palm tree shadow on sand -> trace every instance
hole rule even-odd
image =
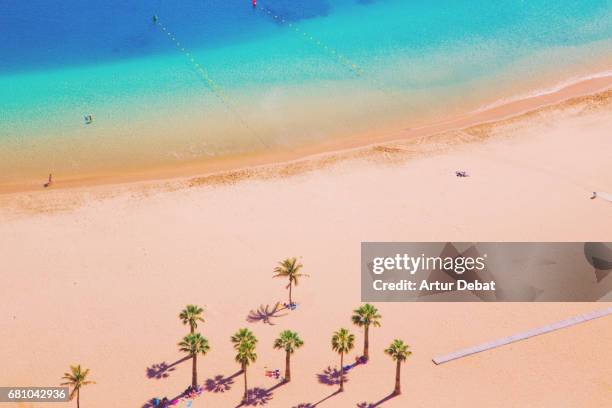
[[[180,359],[171,364],[165,362],[157,363],[152,365],[146,369],[146,374],[147,378],[152,379],[158,379],[156,380],[163,379],[169,377],[171,372],[175,371],[177,365],[191,358],[188,356]]]
[[[267,389],[264,389],[260,387],[256,387],[247,391],[247,397],[245,401],[244,401],[235,408],[246,406],[262,406],[268,404],[273,397],[273,391],[278,388],[286,384],[286,382],[282,381]]]
[[[258,387],[247,390],[247,398],[240,404],[236,408],[247,406],[261,406],[265,405],[271,401],[273,397],[272,391]]]
[[[341,392],[338,390],[315,403],[302,403],[295,406],[292,408],[314,408],[331,398],[339,394]]]
[[[285,309],[278,301],[272,308],[271,305],[262,305],[256,310],[251,310],[248,315],[246,320],[250,323],[262,322],[266,324],[273,325],[272,318],[277,318],[285,316],[287,313],[280,314],[279,312]]]
[[[340,385],[341,379],[341,372],[339,369],[328,366],[323,372],[317,375],[319,383],[331,386]],[[344,377],[344,382],[348,381],[346,370],[343,375]]]
[[[357,408],[376,408],[380,406],[385,402],[397,396],[397,394],[393,393],[392,393],[375,403],[362,402],[357,404]]]
[[[241,371],[239,371],[228,377],[222,375],[218,375],[212,378],[206,380],[205,385],[205,389],[210,392],[215,393],[222,393],[230,390],[234,383],[233,379],[237,376],[241,374]]]

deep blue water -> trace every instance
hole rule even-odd
[[[250,0],[26,0],[0,0],[0,28],[2,35],[0,46],[0,72],[40,69],[56,66],[100,63],[112,60],[143,56],[161,52],[172,52],[172,45],[158,36],[151,19],[155,14],[193,47],[216,47],[276,34],[269,29],[276,23],[252,9]],[[324,19],[335,13],[355,14],[356,19],[343,20],[348,26],[337,26],[334,40],[339,41],[333,45],[376,53],[377,48],[385,49],[392,46],[419,51],[463,39],[486,38],[508,39],[531,48],[534,44],[559,45],[577,44],[611,37],[612,24],[609,20],[612,2],[605,0],[571,1],[566,0],[496,1],[472,0],[468,1],[446,0],[421,1],[409,0],[259,0],[259,4],[290,21],[297,22],[308,19]],[[388,2],[389,8],[378,7],[371,16],[363,15],[361,8],[379,6]],[[596,27],[588,27],[599,17]],[[365,36],[359,36],[360,28]]]
[[[0,44],[0,72],[36,69],[66,65],[99,63],[111,60],[141,56],[158,52],[173,52],[173,46],[158,35],[152,21],[152,16],[157,15],[193,46],[208,47],[218,47],[228,43],[248,40],[261,34],[262,30],[274,24],[252,8],[249,0],[181,0],[177,1],[157,0],[144,1],[108,0],[30,0],[24,1],[0,0],[0,24],[3,40]],[[265,2],[260,0],[260,4],[282,13],[286,18],[294,21],[326,15],[331,7],[330,2],[321,0],[286,0]]]

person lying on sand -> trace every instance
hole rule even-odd
[[[153,403],[155,408],[165,408],[169,406],[169,402],[167,397],[164,397],[164,398],[160,400],[161,399],[155,398],[153,399]]]
[[[456,171],[455,173],[457,177],[469,177],[469,176],[466,171]]]
[[[285,302],[283,305],[285,309],[295,310],[297,307],[297,303],[293,302],[290,304]]]
[[[281,378],[280,377],[280,369],[277,369],[273,370],[266,370],[265,372],[265,376],[268,377],[273,377],[277,379]]]

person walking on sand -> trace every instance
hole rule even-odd
[[[52,174],[50,174],[49,173],[48,182],[44,184],[44,188],[45,188],[49,187],[52,183]]]

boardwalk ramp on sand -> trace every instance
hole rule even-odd
[[[444,355],[438,356],[433,358],[433,362],[437,365],[441,364],[464,357],[477,353],[502,346],[525,339],[582,323],[591,320],[603,317],[612,314],[612,307],[583,314],[542,327],[537,328],[513,335],[501,338],[496,340],[460,350]]]

